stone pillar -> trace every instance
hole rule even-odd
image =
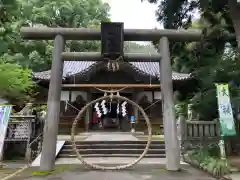
[[[186,134],[187,136],[186,131],[186,119],[184,115],[185,114],[180,114],[178,120],[178,132],[180,144],[182,145],[182,144],[186,139]]]
[[[184,157],[185,151],[188,147],[189,146],[189,142],[187,140],[187,120],[184,114],[182,113],[180,113],[178,119],[179,140],[180,144],[181,153]]]
[[[180,168],[180,152],[179,141],[177,135],[177,129],[175,111],[173,99],[173,90],[172,75],[171,64],[169,48],[169,41],[167,37],[163,37],[160,39],[159,46],[159,51],[161,56],[160,67],[161,88],[163,107],[163,117],[164,131],[164,135],[166,151],[166,169],[172,171],[178,171]]]
[[[62,82],[63,66],[63,62],[61,58],[61,53],[63,52],[64,48],[64,40],[62,36],[58,34],[55,38],[53,51],[52,54],[52,62],[51,73],[47,105],[47,112],[45,124],[44,129],[43,144],[40,165],[40,170],[43,171],[50,171],[54,170],[55,164],[56,143],[57,141],[58,128],[59,120],[60,106],[61,90]]]

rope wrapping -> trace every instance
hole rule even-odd
[[[125,97],[119,95],[115,95],[111,94],[111,95],[101,97],[86,104],[81,110],[76,117],[73,123],[71,131],[71,135],[72,147],[76,154],[78,159],[80,160],[82,164],[91,169],[102,170],[117,170],[126,169],[131,167],[137,164],[147,153],[151,144],[152,138],[152,129],[151,124],[149,118],[143,109],[143,108],[133,101]],[[128,164],[124,165],[115,166],[111,167],[102,166],[95,164],[90,163],[86,161],[85,160],[78,151],[77,148],[75,138],[76,128],[77,124],[81,117],[89,107],[99,101],[106,100],[110,100],[113,99],[122,100],[127,102],[133,106],[138,108],[138,109],[142,114],[146,122],[148,130],[148,140],[145,148],[142,154],[136,159]]]
[[[15,177],[26,170],[30,167],[31,167],[32,161],[29,162],[25,165],[20,168],[20,169],[11,174],[10,174],[0,180],[9,180]],[[36,136],[38,137],[34,139],[28,146],[28,148],[31,148],[32,144],[36,142],[38,139],[42,137],[43,133],[42,133],[38,136]],[[40,151],[37,156],[42,152]]]

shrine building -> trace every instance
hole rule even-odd
[[[149,117],[153,126],[159,127],[163,122],[162,119],[162,107],[160,77],[159,62],[134,62],[130,63],[126,62],[119,63],[119,70],[114,72],[109,70],[107,63],[103,62],[85,61],[64,61],[60,109],[59,134],[69,134],[72,124],[72,123],[78,112],[86,103],[96,99],[104,95],[105,94],[98,89],[118,89],[125,88],[120,93],[120,95],[127,97],[140,105],[145,111]],[[111,112],[107,119],[104,120],[101,127],[95,125],[96,119],[96,108],[93,106],[86,111],[86,115],[78,124],[77,132],[90,131],[130,131],[130,116],[134,116],[137,131],[145,131],[146,129],[145,122],[138,109],[129,105],[126,106],[126,115],[121,117],[116,114],[117,102],[113,101],[108,103],[108,112],[111,106]],[[173,88],[174,92],[179,92],[184,96],[191,92],[195,86],[190,74],[172,72]],[[42,104],[46,104],[47,100],[49,83],[51,74],[51,70],[33,73],[33,78],[42,87],[41,92],[36,98],[36,102]]]

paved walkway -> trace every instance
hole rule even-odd
[[[129,170],[115,171],[94,171],[83,169],[77,169],[66,172],[61,173],[57,175],[53,175],[46,178],[32,178],[27,180],[44,180],[42,179],[51,180],[77,180],[81,179],[94,180],[113,180],[111,179],[120,180],[166,180],[212,180],[215,179],[202,172],[191,167],[187,164],[183,162],[180,163],[184,171],[178,172],[169,172],[164,170],[166,162],[166,158],[155,158],[157,159],[149,158],[144,158],[136,167]],[[104,133],[89,133],[84,141],[134,141],[139,140],[130,133],[116,133],[112,132]],[[106,166],[114,166],[122,164],[126,164],[136,159],[134,158],[86,158],[85,160],[92,163],[100,164]],[[56,160],[56,164],[77,164],[81,164],[79,160],[73,159],[62,158]]]
[[[183,162],[181,164],[182,171],[178,172],[169,172],[165,170],[165,164],[166,159],[159,158],[155,159],[144,158],[139,164],[132,168],[127,170],[117,171],[103,171],[89,170],[83,167],[77,159],[72,159],[62,158],[56,160],[57,167],[60,164],[65,164],[65,166],[76,164],[75,168],[66,170],[66,171],[51,175],[47,176],[38,176],[26,177],[22,179],[15,179],[18,180],[80,180],[128,180],[215,180],[211,176],[198,170]],[[130,133],[122,134],[124,133],[89,133],[84,141],[101,141],[99,140],[107,141],[130,140],[135,141],[138,139]],[[132,161],[132,158],[86,158],[88,162],[100,164],[106,166],[115,166],[121,164],[126,164]]]
[[[23,180],[79,180],[131,180],[214,180],[214,178],[210,177],[204,173],[190,167],[186,169],[184,169],[180,172],[169,172],[163,169],[152,168],[146,167],[141,167],[137,168],[137,167],[134,169],[125,170],[119,171],[97,171],[82,169],[75,169],[60,173],[55,175],[51,175],[46,177],[36,177],[26,178]]]
[[[101,132],[102,133],[93,133],[88,136],[84,141],[137,141],[138,139],[130,133],[119,133],[109,132],[105,133]]]

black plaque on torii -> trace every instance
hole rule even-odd
[[[124,38],[124,24],[120,22],[102,22],[101,25],[101,51],[102,57],[106,59],[115,60],[122,56],[123,56]]]

